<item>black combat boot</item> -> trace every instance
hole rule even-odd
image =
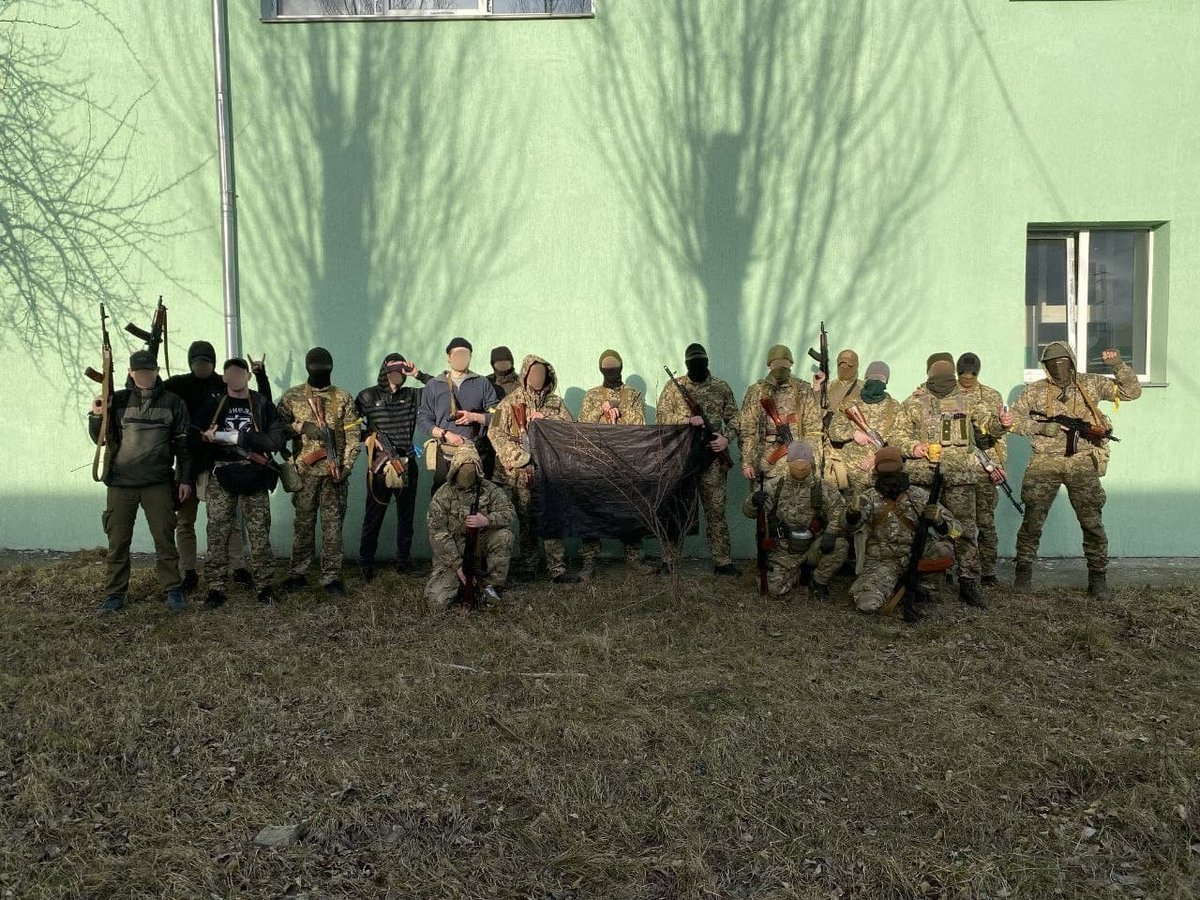
[[[1111,595],[1106,580],[1106,573],[1103,571],[1095,571],[1089,570],[1088,577],[1088,593],[1094,598],[1101,601],[1110,601]]]
[[[338,597],[346,595],[345,586],[339,578],[323,585],[323,591],[327,594]]]
[[[583,577],[576,573],[564,572],[552,577],[552,582],[558,584],[577,584],[583,582]]]
[[[812,598],[817,601],[825,603],[829,603],[831,600],[830,592],[828,586],[818,581],[814,578],[810,582],[809,588]]]
[[[1015,574],[1013,586],[1014,592],[1020,594],[1029,594],[1033,592],[1032,577],[1032,563],[1017,561],[1015,569]]]
[[[735,577],[740,576],[741,572],[733,563],[727,563],[725,564],[714,567],[714,574],[720,576],[730,576]]]
[[[375,570],[373,562],[362,562],[360,565],[361,574],[364,582],[369,583],[373,581],[375,577]]]
[[[257,596],[258,602],[265,604],[275,603],[276,597],[273,587],[269,584],[258,591]]]
[[[304,575],[297,574],[295,575],[290,575],[282,581],[281,588],[285,591],[291,591],[301,589],[307,587],[307,577]]]
[[[205,609],[212,610],[218,608],[226,602],[226,594],[221,590],[209,589],[206,599],[203,604]]]
[[[186,593],[193,591],[199,585],[199,578],[196,570],[185,570],[183,574],[183,578],[179,589]]]
[[[979,593],[976,579],[972,578],[963,578],[959,577],[959,599],[967,605],[986,610],[987,606]]]
[[[245,568],[237,568],[232,573],[232,581],[241,586],[249,588],[253,588],[254,585],[253,578],[249,570]]]
[[[980,580],[981,585],[985,587],[994,587],[999,584],[999,580],[995,574],[989,574],[987,575],[983,575]]]

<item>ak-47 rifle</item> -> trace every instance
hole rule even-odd
[[[128,323],[124,328],[127,332],[146,343],[146,348],[157,361],[159,348],[164,346],[164,360],[168,375],[170,375],[169,350],[167,343],[167,310],[160,295],[153,315],[150,330],[145,330],[132,323]]]
[[[691,393],[678,379],[674,372],[664,365],[664,369],[668,376],[679,392],[691,415],[701,417],[705,439],[706,449],[719,434],[719,433],[705,414],[702,408]],[[731,468],[733,464],[732,458],[727,448],[714,454],[717,461],[725,468]]]
[[[989,435],[981,435],[972,420],[972,427],[974,435],[973,453],[991,482],[1001,488],[1010,502],[1020,515],[1024,516],[1024,507],[1017,499],[1008,481],[1005,471],[988,453],[986,444],[995,446]]]
[[[479,540],[480,528],[467,526],[465,534],[464,551],[461,567],[463,575],[463,601],[471,610],[479,607],[479,593],[476,583],[479,566]],[[476,480],[474,498],[470,510],[471,515],[479,514],[481,491],[483,479],[481,473]]]
[[[756,534],[758,585],[758,594],[764,596],[768,593],[769,551],[775,548],[776,543],[770,533],[768,526],[766,507],[767,503],[767,496],[765,486],[765,473],[760,472],[757,477],[757,489],[753,498],[753,502],[756,509]]]
[[[1096,446],[1101,446],[1105,440],[1120,441],[1114,436],[1111,428],[1105,428],[1099,425],[1080,418],[1061,414],[1050,416],[1038,411],[1031,411],[1030,416],[1036,421],[1043,423],[1056,423],[1063,427],[1067,434],[1067,444],[1065,456],[1070,457],[1076,454],[1079,448],[1078,442],[1081,438]]]
[[[341,469],[334,436],[326,418],[323,400],[317,397],[308,397],[308,403],[316,420],[317,427],[320,432],[323,447],[320,455],[309,453],[303,461],[310,466],[324,457],[329,475],[335,480],[339,480]]]
[[[819,351],[810,347],[807,354],[818,363],[819,370],[824,376],[821,386],[820,397],[820,405],[823,410],[828,410],[828,385],[830,373],[829,361],[828,334],[822,319],[820,326]]]
[[[102,404],[101,421],[92,467],[92,476],[95,482],[103,482],[108,476],[110,464],[109,446],[111,442],[111,423],[110,418],[112,399],[114,390],[113,377],[113,361],[111,343],[107,325],[107,316],[105,305],[100,303],[100,315],[102,338],[102,371],[98,372],[90,366],[85,370],[85,376],[101,386],[100,400]]]
[[[917,619],[916,604],[919,594],[920,579],[925,572],[942,570],[944,567],[936,563],[923,565],[925,552],[928,542],[929,530],[936,523],[919,516],[915,528],[910,553],[905,572],[891,597],[880,610],[881,614],[890,615],[900,604],[906,622]],[[934,464],[933,477],[926,505],[935,505],[939,504],[944,482],[939,455]],[[948,563],[953,561],[948,558]]]
[[[790,425],[780,414],[774,399],[768,396],[762,396],[760,400],[760,405],[774,426],[780,443],[767,457],[767,464],[772,465],[787,454],[789,445],[793,442],[793,435]]]
[[[863,432],[867,437],[871,444],[878,448],[885,446],[887,442],[877,430],[871,428],[864,415],[858,407],[852,404],[845,409],[844,413],[849,420],[855,425],[858,430]]]
[[[376,429],[371,433],[380,452],[372,471],[375,475],[383,472],[386,467],[390,466],[398,473],[404,474],[407,467],[407,459],[398,452],[393,441],[382,429]]]

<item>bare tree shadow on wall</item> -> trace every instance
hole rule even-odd
[[[56,386],[67,385],[67,396],[77,396],[90,389],[79,373],[87,364],[99,365],[98,303],[105,303],[114,324],[132,319],[142,324],[153,295],[179,286],[156,255],[165,242],[188,233],[164,203],[184,176],[165,185],[136,178],[128,169],[138,130],[138,109],[153,87],[146,88],[130,99],[104,100],[93,95],[84,76],[67,73],[76,45],[99,29],[111,35],[112,52],[130,55],[150,78],[114,20],[91,2],[0,2],[0,344],[22,346]],[[158,274],[154,285],[143,285],[136,273],[145,269]]]
[[[628,240],[636,309],[622,319],[632,336],[680,350],[691,339],[714,343],[709,349],[756,371],[759,352],[779,340],[805,348],[814,337],[818,318],[851,340],[872,324],[872,355],[885,354],[909,333],[904,308],[921,300],[919,286],[898,281],[908,222],[939,192],[955,159],[950,125],[964,40],[933,2],[907,3],[900,12],[889,0],[842,3],[807,0],[759,0],[737,4],[612,5],[597,21],[596,92],[584,99],[598,109],[596,134],[613,179],[634,212]],[[868,309],[887,305],[886,331]]]

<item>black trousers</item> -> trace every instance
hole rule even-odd
[[[407,563],[410,557],[414,528],[414,514],[419,471],[415,456],[409,455],[406,487],[397,490],[387,488],[382,473],[371,475],[373,491],[367,492],[359,555],[360,563],[373,563],[376,556],[379,534],[387,511],[394,498],[397,510],[397,539],[396,558],[398,563]]]

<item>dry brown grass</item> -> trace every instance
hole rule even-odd
[[[761,601],[748,575],[734,586],[705,576],[680,581],[676,600],[654,579],[627,580],[620,574],[593,588],[514,588],[503,611],[432,618],[418,614],[419,580],[388,575],[338,604],[302,595],[277,608],[262,608],[241,592],[223,610],[169,616],[156,596],[103,621],[93,615],[102,571],[96,553],[67,564],[9,570],[0,577],[0,728],[0,895],[19,897],[301,897],[646,898],[756,897],[889,898],[1196,896],[1200,883],[1200,679],[1198,590],[1122,590],[1104,607],[1070,591],[995,597],[982,615],[947,599],[917,628],[861,617],[847,607]],[[282,850],[255,847],[254,837],[265,825],[303,823],[303,840]],[[150,591],[150,573],[137,571],[134,595]]]

